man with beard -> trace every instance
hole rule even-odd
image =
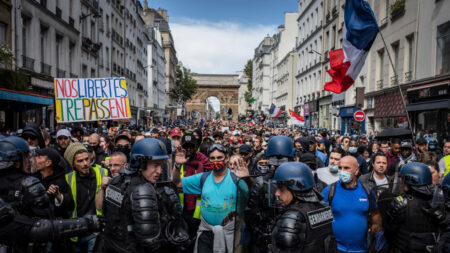
[[[182,138],[181,146],[177,148],[175,156],[175,162],[173,172],[173,176],[175,180],[175,173],[178,173],[179,177],[182,178],[192,176],[200,173],[209,171],[211,170],[210,163],[207,157],[200,152],[197,151],[198,148],[197,143],[198,143],[193,134],[185,134]],[[201,201],[200,194],[184,193],[186,194],[179,194],[180,202],[183,208],[183,217],[187,224],[188,224],[189,232],[191,239],[195,238],[200,222],[200,214],[201,206],[200,208]],[[180,159],[182,155],[184,155],[184,159]]]
[[[400,153],[398,156],[398,160],[395,161],[388,165],[388,170],[387,174],[391,176],[392,176],[396,173],[394,172],[399,172],[402,166],[408,163],[417,161],[417,158],[413,151],[413,147],[412,144],[408,141],[402,141],[400,145]]]
[[[92,133],[89,137],[89,144],[93,149],[95,153],[95,164],[102,165],[104,162],[107,155],[106,154],[104,151],[104,150],[100,145],[100,136],[96,133]],[[69,161],[68,161],[69,163],[71,162]]]
[[[91,167],[91,163],[88,152],[84,145],[80,143],[72,143],[66,150],[64,156],[74,170],[66,175],[66,180],[70,187],[73,198],[74,199],[75,207],[72,212],[71,218],[82,217],[86,215],[92,215],[96,214],[101,215],[101,212],[96,210],[95,205],[95,197],[101,187],[102,178],[108,176],[107,170],[99,167]],[[75,252],[92,252],[96,239],[96,234],[91,234],[81,237],[77,237],[71,238]]]
[[[234,252],[235,214],[237,203],[242,203],[240,199],[237,199],[237,193],[239,188],[239,198],[246,197],[248,193],[248,188],[246,184],[243,180],[238,181],[237,177],[241,178],[249,176],[248,171],[241,157],[239,160],[237,170],[232,172],[228,167],[229,158],[227,150],[223,145],[215,143],[211,146],[208,152],[213,171],[200,173],[189,177],[181,177],[181,170],[180,165],[187,162],[187,150],[178,149],[176,155],[176,164],[173,176],[174,183],[181,187],[185,194],[192,194],[201,195],[201,223],[198,230],[194,252],[220,252],[218,251]]]
[[[58,131],[56,137],[56,144],[57,144],[55,148],[62,157],[64,156],[64,153],[66,149],[71,143],[71,136],[70,132],[66,129],[62,129]]]
[[[266,173],[262,175],[258,175],[253,181],[249,194],[249,201],[245,212],[246,224],[252,236],[250,244],[252,248],[252,252],[267,252],[269,244],[271,244],[271,235],[275,220],[280,211],[280,207],[275,197],[276,185],[270,182],[277,168],[284,163],[293,160],[295,151],[292,140],[285,136],[274,136],[269,140],[268,147],[265,153],[268,160],[268,169],[264,169],[258,164],[255,171],[265,171]]]

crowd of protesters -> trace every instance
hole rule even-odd
[[[336,250],[340,252],[420,252],[423,244],[435,252],[448,252],[449,212],[448,186],[441,182],[450,171],[450,139],[440,145],[434,140],[405,138],[401,139],[395,137],[380,139],[375,135],[341,135],[336,131],[295,128],[273,128],[260,124],[224,122],[219,121],[143,128],[125,125],[108,128],[88,128],[80,126],[62,125],[55,131],[40,128],[36,123],[29,123],[20,131],[4,133],[1,140],[13,142],[13,138],[20,138],[26,141],[30,150],[29,165],[22,164],[24,172],[38,179],[43,185],[50,200],[51,219],[74,219],[92,215],[101,216],[105,208],[108,187],[123,174],[136,172],[130,168],[137,168],[134,148],[145,139],[155,139],[162,143],[168,158],[161,158],[161,170],[147,178],[150,183],[173,184],[181,210],[180,217],[183,221],[189,239],[171,250],[183,252],[283,252],[282,243],[278,242],[275,235],[266,237],[261,242],[252,237],[255,233],[251,224],[256,218],[248,207],[241,216],[250,216],[236,220],[239,201],[250,202],[258,176],[273,174],[265,179],[277,181],[276,171],[282,164],[296,162],[307,166],[314,178],[315,198],[332,210],[332,233],[335,239]],[[102,233],[94,232],[57,240],[50,240],[45,249],[38,252],[103,252],[122,252],[102,243]],[[397,196],[420,198],[420,207],[424,212],[403,216],[397,214],[405,202],[391,203]],[[273,153],[267,149],[284,148],[288,146],[276,147],[271,142],[276,136],[286,136],[290,142],[292,154]],[[427,229],[419,231],[411,225],[404,227],[401,219],[414,219],[426,221]],[[276,184],[274,203],[278,209],[286,208],[282,193],[283,185]],[[273,224],[267,224],[271,233],[283,211],[277,211]],[[435,204],[437,189],[442,189],[444,193],[439,206]],[[291,190],[301,203],[306,200],[298,194],[302,190]],[[6,185],[0,185],[0,198],[8,192]],[[404,174],[410,168],[420,175],[415,180],[413,174]],[[0,244],[11,246],[10,242],[2,240],[0,232]],[[152,243],[153,252],[161,251],[164,247],[160,245],[158,250]],[[409,230],[407,237],[401,237],[403,229]],[[0,169],[0,183],[6,180]],[[435,240],[428,239],[428,234],[435,234]],[[322,253],[321,248],[309,247]],[[304,252],[300,249],[291,252]]]

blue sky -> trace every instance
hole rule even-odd
[[[232,74],[237,71],[242,70],[247,60],[252,58],[254,50],[262,39],[268,34],[272,35],[276,32],[278,25],[284,24],[284,12],[296,12],[298,8],[298,0],[196,0],[154,0],[149,2],[149,7],[168,9],[169,21],[174,38],[178,59],[195,73],[224,74]]]

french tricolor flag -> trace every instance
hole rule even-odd
[[[379,31],[379,28],[376,19],[372,10],[367,2],[363,0],[346,0],[345,6],[342,49],[332,50],[329,52],[330,60],[330,68],[327,72],[332,76],[332,81],[326,83],[323,89],[336,93],[341,93],[345,91],[354,83],[364,64],[369,51]]]
[[[281,109],[277,107],[272,103],[270,108],[269,109],[269,113],[270,113],[272,117],[277,118],[281,115],[282,111]]]

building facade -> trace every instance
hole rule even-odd
[[[261,42],[255,50],[253,61],[252,86],[252,97],[257,100],[252,104],[252,109],[259,114],[267,114],[268,108],[269,110],[272,94],[272,78],[273,78],[271,74],[273,69],[272,64],[273,64],[271,51],[274,41],[274,37],[266,36]]]
[[[148,49],[148,60],[147,65],[151,68],[148,74],[148,81],[149,79],[148,88],[148,110],[150,110],[150,116],[154,122],[163,122],[163,117],[165,113],[166,101],[166,96],[165,91],[166,87],[165,82],[166,81],[165,74],[165,70],[166,62],[164,52],[162,45],[162,37],[158,27],[152,27],[148,26],[149,31],[151,35],[150,43],[147,47]]]

